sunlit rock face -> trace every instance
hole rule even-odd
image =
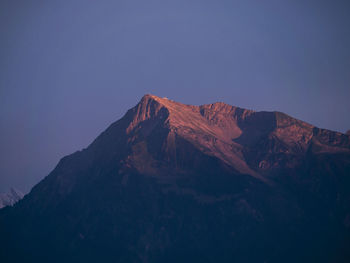
[[[0,249],[2,262],[211,262],[349,262],[350,226],[350,139],[349,135],[318,128],[279,112],[257,112],[219,103],[198,106],[186,105],[168,99],[146,94],[138,104],[127,112],[123,118],[109,126],[88,148],[63,158],[54,170],[14,207],[10,207],[0,210]]]

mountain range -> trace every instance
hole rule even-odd
[[[30,193],[15,205],[0,210],[0,256],[3,262],[228,262],[350,262],[350,135],[319,128],[280,112],[259,112],[231,106],[222,102],[197,106],[187,105],[152,95],[145,95],[137,105],[131,109],[119,120],[113,123],[86,148],[61,159],[53,171],[32,189]]]

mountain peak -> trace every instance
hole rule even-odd
[[[146,94],[141,98],[140,103],[142,103],[146,102],[150,100],[154,100],[161,99],[160,97],[150,94]]]
[[[161,98],[161,97],[151,94],[145,94],[141,99],[139,103],[143,104],[144,103],[149,103],[151,101],[157,102],[165,105],[170,102],[175,103],[177,102],[171,100],[166,97]]]
[[[88,148],[63,158],[52,172],[15,206],[0,211],[0,254],[6,257],[2,262],[42,262],[44,258],[52,258],[58,262],[109,261],[126,262],[218,262],[229,262],[244,260],[248,262],[285,261],[285,251],[308,251],[304,258],[299,255],[287,262],[306,262],[311,259],[316,262],[334,262],[334,249],[344,247],[345,253],[350,227],[350,186],[349,176],[350,162],[350,137],[344,134],[321,129],[279,112],[257,112],[236,107],[220,102],[198,106],[185,105],[168,99],[147,94],[119,120],[113,123]],[[326,259],[320,253],[328,249],[330,256]],[[253,247],[258,249],[252,253],[245,253]],[[11,195],[19,196],[14,189]],[[310,240],[315,241],[310,248]]]
[[[168,115],[168,111],[162,102],[164,100],[159,97],[149,94],[145,94],[141,99],[139,103],[133,108],[129,111],[132,115],[132,119],[127,129],[127,133],[129,133],[136,128],[139,124],[148,120],[154,120],[160,117],[161,119],[166,118],[166,115]]]
[[[237,107],[221,102],[219,102],[197,106],[183,104],[166,98],[162,98],[151,94],[145,94],[140,101],[132,110],[133,114],[133,119],[127,129],[127,134],[135,130],[139,131],[143,130],[143,134],[150,134],[155,127],[159,124],[169,130],[169,137],[180,136],[200,149],[200,150],[218,158],[229,164],[242,173],[249,174],[256,176],[255,172],[249,168],[244,159],[242,151],[242,147],[255,145],[255,144],[264,140],[275,145],[275,149],[270,151],[288,151],[297,151],[305,152],[309,146],[315,134],[314,126],[289,116],[280,112],[257,112]],[[319,146],[312,148],[316,151],[324,151],[325,147],[322,146],[327,139],[322,139],[319,134],[320,138],[312,141]],[[339,144],[329,145],[325,148],[333,147],[332,150],[339,150],[344,151],[344,146],[348,144],[345,139],[338,139],[344,141]]]
[[[220,102],[198,106],[183,104],[172,100],[165,97],[161,98],[157,96],[149,94],[145,94],[134,109],[135,115],[134,121],[132,127],[140,121],[144,121],[148,119],[155,119],[161,117],[170,128],[175,129],[179,132],[185,132],[187,135],[190,130],[193,133],[205,134],[219,138],[225,141],[229,141],[238,136],[236,121],[234,115],[237,108],[233,106]],[[227,132],[232,133],[233,130],[234,134],[227,136]],[[221,127],[218,127],[217,123],[221,123]],[[226,128],[225,135],[222,132]],[[231,127],[230,131],[226,130]]]
[[[11,188],[9,192],[5,193],[0,193],[0,209],[6,206],[11,206],[23,198],[24,194],[20,191],[14,188]]]
[[[133,118],[127,129],[127,134],[134,134],[132,141],[138,136],[134,133],[139,130],[142,135],[151,134],[155,127],[161,126],[166,128],[169,132],[167,142],[167,149],[174,152],[176,147],[174,143],[174,137],[180,137],[196,146],[199,150],[217,158],[236,169],[242,173],[261,178],[258,174],[248,167],[240,153],[238,156],[236,152],[241,152],[239,145],[233,141],[241,135],[242,131],[237,123],[242,119],[253,113],[253,111],[242,109],[220,102],[198,106],[188,105],[173,101],[167,98],[161,98],[155,95],[145,94],[140,101],[132,110],[133,114]]]
[[[178,140],[183,140],[190,144],[198,151],[208,156],[214,157],[242,174],[248,174],[265,182],[267,181],[262,175],[268,169],[279,167],[280,163],[272,159],[273,154],[288,154],[285,165],[294,166],[294,156],[303,156],[309,149],[314,152],[349,152],[350,143],[347,136],[341,136],[318,128],[280,112],[258,112],[237,107],[221,102],[206,104],[198,106],[182,104],[167,98],[163,98],[150,94],[146,94],[141,98],[140,102],[127,113],[122,119],[114,124],[107,132],[111,137],[96,140],[104,142],[106,146],[112,141],[123,141],[121,135],[125,136],[126,147],[131,147],[135,160],[141,158],[137,149],[151,145],[156,141],[159,148],[159,155],[165,157],[168,161],[172,160],[177,167],[179,150]],[[143,171],[145,167],[149,170],[153,170],[146,165],[140,166],[138,162],[134,162],[136,168]],[[333,135],[336,139],[332,140]]]

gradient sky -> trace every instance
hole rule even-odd
[[[146,93],[164,96],[188,104],[202,104],[220,101],[233,105],[256,110],[279,110],[320,127],[345,132],[350,126],[350,2],[339,0],[289,0],[173,0],[137,0],[89,1],[85,0],[61,1],[1,0],[0,5],[0,192],[7,191],[12,185],[26,192],[51,171],[63,156],[85,147],[112,122],[118,119]]]

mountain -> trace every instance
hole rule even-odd
[[[280,112],[257,112],[219,103],[197,106],[185,105],[171,100],[146,94],[137,105],[131,109],[119,120],[111,125],[86,148],[61,159],[55,169],[14,206],[0,210],[0,257],[3,262],[286,262],[350,262],[350,136],[337,132],[321,129]]]
[[[9,193],[1,193],[0,196],[0,209],[6,206],[12,206],[21,199],[23,198],[24,194],[18,190],[13,188],[11,188]]]

